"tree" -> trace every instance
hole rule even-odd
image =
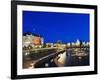
[[[46,44],[42,44],[44,45],[41,47],[46,48]]]
[[[58,39],[57,44],[62,44],[62,42],[63,41],[59,40]]]
[[[29,50],[33,48],[30,44],[28,47]]]

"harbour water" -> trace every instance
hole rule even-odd
[[[65,52],[63,53],[59,55],[57,55],[59,56],[54,59],[47,62],[43,63],[38,67],[36,68],[43,68],[48,67],[46,68],[53,67],[66,67],[71,66],[69,67],[74,66],[88,66],[89,64],[89,53],[85,53],[88,55],[84,56],[72,56],[72,54],[71,53],[67,53]],[[84,54],[83,53],[83,55],[84,55]]]
[[[47,59],[45,56],[46,59],[41,61],[41,60],[37,63],[33,66],[30,65],[33,65],[35,60],[37,61],[39,57],[40,59],[44,58],[43,57],[41,58],[40,57],[46,55],[50,55],[48,56],[53,55],[50,53],[54,52],[54,50],[48,51],[37,53],[35,53],[31,55],[28,57],[29,56],[24,56],[23,61],[24,65],[23,63],[23,68],[31,68],[29,67],[34,68],[43,68],[58,67],[67,67],[71,66],[69,67],[74,66],[88,66],[90,61],[89,60],[89,49],[85,48],[87,49],[83,48],[84,49],[77,48],[79,49],[67,49],[63,52],[57,55],[53,58],[48,57]]]

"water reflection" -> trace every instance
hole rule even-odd
[[[89,55],[86,53],[82,53],[84,54],[80,55],[81,53],[77,56],[78,55],[72,56],[74,55],[71,55],[76,53],[72,53],[68,52],[69,53],[64,52],[61,56],[59,60],[58,61],[59,63],[60,61],[62,65],[62,62],[64,66],[82,66],[89,65]],[[88,55],[85,55],[86,54]]]
[[[77,56],[77,55],[75,55],[75,53],[73,53],[70,51],[64,52],[63,54],[58,55],[58,59],[57,58],[54,60],[53,64],[55,63],[59,67],[59,66],[66,66],[67,67],[67,66],[86,66],[86,65],[89,65],[89,53],[88,52],[87,53],[85,52],[81,54],[81,53]],[[53,65],[51,67],[55,67]],[[76,56],[73,56],[73,54]],[[51,65],[50,63],[47,63]],[[50,66],[49,67],[50,67]]]
[[[58,55],[59,57],[58,61],[61,65],[62,63],[62,66],[64,66],[66,62],[66,56],[67,58],[66,53],[65,51],[63,54]]]
[[[42,68],[55,67],[61,67],[74,66],[85,66],[89,65],[89,48],[88,50],[86,49],[87,50],[83,49],[79,49],[81,50],[77,49],[76,50],[74,49],[67,49],[66,51],[58,55],[54,58],[51,58],[49,61],[49,59],[45,61],[44,61],[41,63],[35,65],[34,68]],[[30,64],[31,63],[34,61],[31,62],[30,60]],[[29,63],[29,61],[27,62]]]
[[[72,53],[67,53],[65,52],[59,55],[54,59],[50,60],[49,62],[43,63],[41,63],[43,64],[37,67],[40,68],[46,67],[44,68],[53,67],[62,67],[67,66],[65,67],[70,66],[84,66],[89,65],[89,55],[85,56],[80,56],[82,57],[76,56],[72,56]]]

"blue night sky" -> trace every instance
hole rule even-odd
[[[59,41],[57,40],[61,40],[63,43],[70,42],[74,42],[78,39],[83,41],[87,41],[91,40],[88,38],[90,37],[89,34],[89,14],[75,13],[66,13],[50,12],[44,12],[28,11],[23,11],[23,33],[30,32],[34,33],[39,34],[43,37],[45,42],[54,42],[52,43]]]

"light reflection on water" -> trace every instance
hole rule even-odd
[[[83,53],[84,55],[84,53],[88,55],[84,56],[73,56],[71,55],[76,54],[70,51],[67,51],[63,53],[58,55],[58,56],[54,59],[49,60],[51,61],[45,62],[36,66],[35,68],[42,68],[46,67],[44,68],[53,67],[61,67],[74,66],[85,66],[89,65],[89,51]]]
[[[88,55],[80,58],[75,56],[72,56],[71,53],[67,53],[67,55],[65,51],[64,53],[57,56],[61,58],[56,59],[58,60],[51,61],[41,64],[41,66],[39,65],[40,66],[36,68],[41,68],[45,67],[49,68],[47,67],[61,67],[74,66],[84,66],[89,65],[89,56]]]
[[[89,55],[83,56],[72,56],[72,54],[71,53],[67,53],[67,55],[65,51],[64,53],[57,56],[61,58],[58,59],[58,64],[54,64],[54,62],[52,66],[47,66],[50,67],[55,67],[55,65],[58,66],[60,64],[67,67],[68,66],[84,66],[89,65]],[[51,64],[50,61],[48,64],[52,65]],[[87,52],[87,54],[88,54],[88,53]]]
[[[58,62],[62,64],[64,66],[66,62],[66,56],[67,58],[66,53],[65,51],[63,54],[57,55],[61,58],[58,59]]]
[[[82,66],[89,65],[89,55],[83,56],[72,56],[72,54],[71,53],[67,53],[67,55],[65,51],[61,56],[60,58],[62,59],[57,60],[62,63],[63,63],[64,66]]]

